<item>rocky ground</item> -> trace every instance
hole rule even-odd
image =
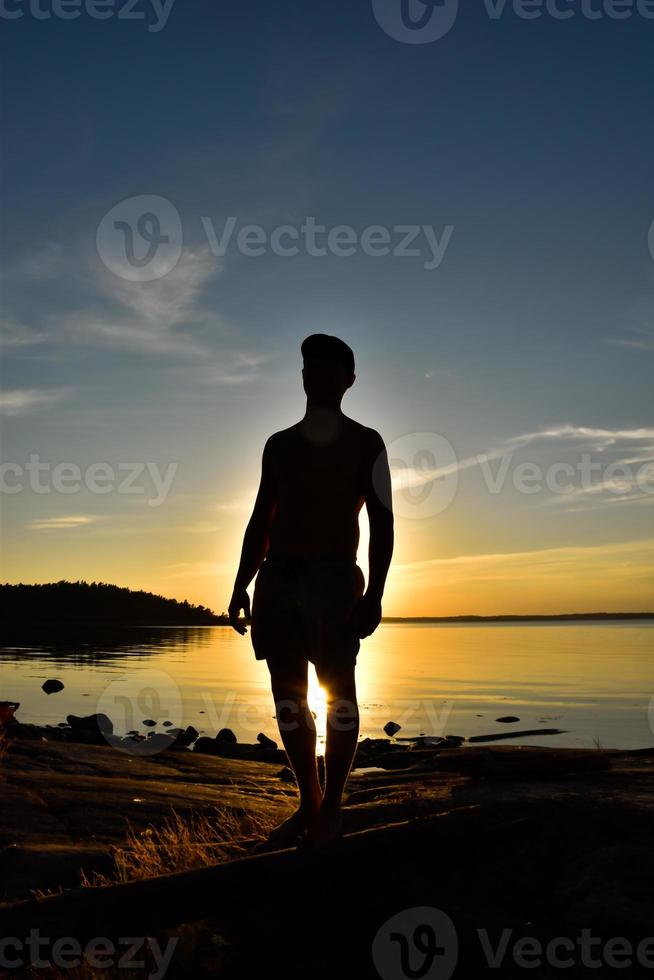
[[[243,880],[260,882],[244,891],[231,884],[227,896],[218,889],[206,915],[214,945],[182,937],[169,975],[215,975],[217,963],[224,977],[262,976],[276,956],[284,958],[286,975],[379,977],[379,931],[390,917],[414,907],[438,908],[454,923],[459,939],[459,972],[467,964],[478,976],[489,965],[481,959],[480,928],[499,942],[506,929],[514,937],[579,937],[584,929],[595,930],[604,941],[627,936],[640,942],[654,934],[652,823],[654,804],[654,751],[626,752],[412,742],[407,745],[382,738],[361,743],[357,768],[351,773],[345,803],[346,839],[310,879],[296,852],[279,878],[248,854],[253,838],[238,842],[231,858],[243,857]],[[14,902],[42,890],[75,889],[81,872],[112,874],[112,846],[124,841],[128,826],[137,831],[161,824],[173,811],[184,818],[219,807],[277,822],[296,807],[298,791],[278,749],[258,743],[247,752],[268,752],[268,760],[241,757],[233,744],[218,755],[180,748],[142,755],[105,744],[86,744],[38,737],[13,738],[0,763],[0,854],[2,901]],[[562,971],[546,961],[525,971],[511,952],[499,975],[559,976]],[[567,976],[603,975],[576,960]],[[401,955],[400,941],[382,955]],[[182,907],[173,918],[186,922]]]

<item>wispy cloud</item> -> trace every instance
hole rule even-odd
[[[565,507],[571,511],[594,509],[604,505],[654,503],[654,492],[650,489],[654,479],[654,428],[648,427],[611,429],[562,423],[557,425],[522,433],[509,437],[486,453],[464,459],[457,464],[458,471],[477,465],[483,468],[487,479],[486,463],[499,458],[507,468],[518,464],[519,454],[528,453],[530,462],[536,457],[545,476],[549,467],[572,468],[576,485],[564,487],[565,491],[555,492],[558,487],[557,480],[553,478],[554,490],[543,499],[534,500],[535,504]],[[441,472],[435,476],[449,475]],[[544,486],[549,486],[546,478]]]
[[[244,492],[237,498],[222,502],[216,503],[211,509],[218,512],[240,512],[248,510],[251,508],[257,493],[257,488],[253,488]]]
[[[555,440],[584,443],[598,451],[603,451],[620,443],[633,443],[654,440],[654,428],[620,429],[613,430],[604,428],[577,426],[568,423],[515,436],[507,440],[508,444],[524,444],[537,442],[538,440],[551,441]]]
[[[485,453],[465,458],[440,467],[417,467],[405,465],[403,461],[393,461],[392,454],[389,463],[391,474],[391,480],[393,493],[398,493],[410,489],[415,489],[428,484],[454,475],[462,471],[475,467],[504,455],[502,450],[491,450]]]
[[[510,439],[508,444],[522,446],[545,446],[558,457],[556,461],[566,462],[570,449],[577,457],[580,451],[602,459],[590,459],[598,473],[565,493],[555,493],[548,498],[547,503],[559,507],[564,506],[571,511],[594,510],[600,507],[622,504],[654,503],[654,493],[648,490],[654,479],[654,428],[612,429],[579,426],[566,424],[527,434]]]
[[[258,375],[260,367],[270,359],[269,355],[257,355],[244,353],[236,351],[231,351],[220,354],[219,363],[216,367],[210,367],[203,377],[203,381],[210,384],[241,384],[255,379]]]
[[[622,331],[618,335],[605,339],[609,344],[641,351],[654,351],[654,298],[651,292],[636,299],[625,318]],[[654,284],[654,273],[649,280]]]
[[[12,319],[3,319],[0,323],[0,346],[17,348],[30,346],[41,343],[46,339],[42,332],[28,327]]]
[[[197,305],[203,286],[216,270],[216,264],[208,249],[197,251],[186,250],[176,267],[167,275],[151,282],[131,282],[114,275],[106,269],[96,274],[95,283],[100,310],[92,308],[80,311],[73,315],[61,315],[53,322],[60,334],[78,342],[160,354],[181,354],[197,357],[207,356],[207,348],[198,341],[192,332],[193,327],[206,321],[206,313]],[[107,304],[115,309],[114,315],[106,313]]]
[[[13,312],[0,332],[0,342],[6,347],[20,347],[46,341],[63,348],[103,348],[130,353],[142,352],[152,356],[174,357],[194,367],[198,380],[209,384],[232,385],[244,384],[257,377],[259,368],[267,359],[266,354],[249,352],[235,337],[234,329],[207,303],[205,291],[222,272],[222,266],[207,246],[185,249],[174,269],[159,279],[147,282],[133,282],[116,275],[95,259],[51,244],[4,271],[5,286]],[[31,285],[48,283],[50,312],[29,308],[34,291]],[[39,318],[39,329],[29,329],[21,321]],[[66,291],[60,289],[60,282],[66,282]]]
[[[624,337],[616,338],[610,338],[608,342],[614,345],[644,351],[654,351],[654,326],[633,327]]]
[[[60,389],[17,389],[0,392],[0,415],[15,416],[29,414],[35,411],[49,409],[69,395],[71,389],[64,388]]]
[[[393,565],[393,575],[407,584],[419,584],[421,588],[435,588],[447,582],[448,585],[487,581],[512,582],[530,576],[544,584],[544,580],[551,577],[582,574],[586,570],[598,577],[608,574],[624,579],[637,573],[650,577],[654,560],[654,538],[604,545],[562,547],[519,552],[475,554]]]
[[[654,428],[648,427],[611,429],[562,423],[554,426],[522,433],[506,438],[496,446],[473,456],[468,456],[441,466],[415,466],[402,460],[394,460],[392,449],[389,454],[393,492],[398,493],[421,487],[477,467],[481,468],[489,490],[498,482],[499,489],[491,489],[496,494],[505,486],[508,473],[527,453],[531,462],[536,455],[544,472],[551,466],[572,466],[577,483],[564,492],[553,492],[533,503],[566,507],[570,510],[579,511],[607,505],[654,502]],[[501,459],[500,469],[505,472],[502,478],[492,476],[488,464]],[[591,480],[581,476],[581,461],[584,455],[589,458]]]
[[[32,521],[26,526],[31,530],[66,530],[77,529],[97,522],[101,518],[85,515],[80,515],[76,516],[71,516],[52,518],[46,518]]]

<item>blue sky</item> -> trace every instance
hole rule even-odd
[[[574,18],[524,20],[508,4],[501,18],[491,19],[483,2],[462,5],[452,30],[434,43],[404,44],[384,32],[370,2],[206,4],[176,0],[161,31],[146,0],[133,8],[144,19],[119,19],[120,0],[110,18],[36,19],[27,4],[5,4],[25,14],[4,24],[3,286],[3,459],[22,466],[32,453],[54,465],[151,461],[177,467],[172,487],[159,507],[124,493],[36,493],[29,488],[2,496],[5,579],[102,578],[224,606],[266,435],[302,415],[298,342],[316,330],[342,335],[356,351],[358,379],[343,408],[380,432],[391,447],[411,433],[436,432],[447,439],[460,461],[512,448],[512,461],[577,462],[582,454],[638,468],[653,459],[654,259],[647,242],[654,215],[652,103],[654,19],[587,18],[573,1]],[[632,478],[617,494],[610,481],[561,502],[549,493],[489,492],[477,462],[462,468],[455,500],[442,512],[400,519],[395,612],[486,611],[602,605],[651,606],[651,499]],[[430,254],[421,234],[419,256],[331,255],[243,255],[233,243],[222,257],[212,256],[202,218],[219,232],[229,217],[271,233],[282,224],[300,228],[311,217],[326,228],[382,226],[396,244],[399,226],[429,227],[438,241],[449,226],[451,236],[438,267],[425,270]],[[173,270],[153,282],[128,282],[105,266],[95,244],[101,219],[120,202],[143,195],[165,198],[180,214],[184,246]],[[572,599],[562,578],[538,591],[540,559],[548,549],[627,548],[633,577],[616,589],[626,559],[619,551],[596,582],[586,550]],[[473,576],[432,600],[443,581],[422,563],[464,561],[473,569],[492,559],[496,578],[483,587]],[[532,587],[508,570],[515,554],[532,556]],[[423,577],[419,601],[400,585],[418,570]]]

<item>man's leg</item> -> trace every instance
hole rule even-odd
[[[282,823],[275,832],[292,834],[305,829],[314,821],[322,801],[322,792],[318,776],[316,754],[316,727],[307,702],[308,686],[308,664],[306,660],[299,664],[291,666],[275,664],[267,661],[271,677],[271,684],[280,735],[291,766],[295,774],[300,795],[300,805],[293,815]]]
[[[359,732],[359,713],[356,689],[354,663],[318,671],[318,680],[327,692],[327,714],[325,767],[326,771],[325,790],[319,813],[309,835],[309,839],[318,840],[329,839],[342,829],[342,797],[356,750]]]

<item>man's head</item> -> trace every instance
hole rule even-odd
[[[332,405],[339,404],[345,392],[355,381],[355,364],[353,351],[345,342],[334,336],[323,334],[313,334],[306,338],[301,345],[304,366],[302,372],[304,389],[309,399],[316,404]]]

